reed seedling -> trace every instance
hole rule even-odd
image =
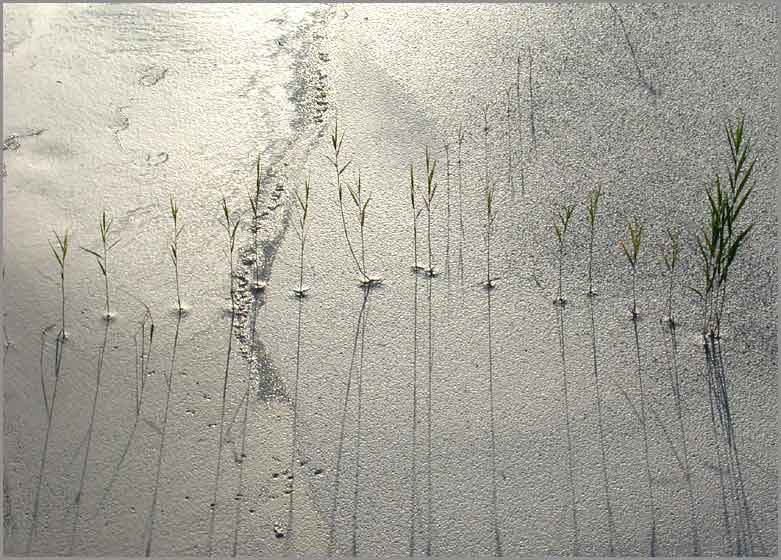
[[[297,200],[299,213],[298,218],[298,228],[297,232],[300,242],[300,259],[299,284],[298,288],[293,290],[294,294],[300,298],[305,297],[308,288],[304,288],[303,284],[304,264],[304,254],[307,232],[307,222],[309,211],[310,181],[308,177],[305,181],[303,191],[296,190],[295,194]]]
[[[108,275],[109,277],[108,253],[119,241],[118,239],[112,242],[109,239],[112,233],[111,227],[113,223],[113,218],[109,218],[106,211],[103,210],[99,223],[100,233],[102,245],[102,253],[88,248],[82,247],[82,249],[94,256],[104,279],[105,289],[105,300],[106,308],[105,317],[109,321],[112,317],[110,306],[109,285]]]
[[[170,193],[169,197],[170,209],[170,213],[173,223],[173,228],[171,240],[169,247],[169,254],[173,264],[175,272],[175,279],[177,299],[177,310],[180,315],[184,310],[181,300],[180,292],[179,269],[179,259],[178,240],[184,226],[179,226],[179,209],[174,195]]]
[[[254,192],[248,192],[248,198],[252,214],[253,247],[255,260],[255,279],[253,286],[253,290],[260,290],[263,286],[260,280],[259,269],[260,256],[259,258],[257,234],[259,225],[259,212],[261,185],[262,168],[260,155],[258,155],[256,163],[256,180]]]
[[[360,275],[360,280],[362,284],[370,284],[372,279],[369,278],[365,271],[363,259],[358,259],[349,235],[344,207],[344,188],[342,180],[342,176],[351,163],[351,159],[344,164],[340,163],[340,157],[345,133],[339,131],[337,117],[331,133],[331,142],[333,150],[333,157],[326,157],[334,168],[335,173],[338,198],[338,202],[343,229],[349,252]],[[348,189],[352,194],[353,190],[348,187]],[[361,214],[359,205],[359,215]]]
[[[669,279],[667,302],[667,314],[664,320],[670,327],[675,327],[675,322],[673,312],[673,294],[676,268],[678,263],[680,247],[678,234],[668,229],[667,231],[668,243],[663,252],[663,260]]]
[[[366,219],[368,215],[368,207],[371,200],[371,192],[364,200],[361,174],[359,170],[355,189],[348,184],[348,191],[355,206],[360,238],[360,262],[361,266],[360,270],[362,277],[360,280],[361,285],[368,287],[382,282],[382,278],[366,274],[366,267],[365,258],[366,254],[365,241],[365,233]]]
[[[235,315],[235,300],[234,277],[235,273],[234,268],[234,256],[236,236],[241,219],[240,217],[234,218],[234,213],[229,210],[225,197],[223,195],[222,200],[222,206],[224,221],[220,223],[226,231],[228,236],[230,281],[231,312]]]
[[[643,233],[643,227],[636,219],[628,224],[629,240],[629,248],[624,240],[620,241],[623,252],[631,268],[632,290],[632,309],[631,311],[633,320],[637,320],[638,316],[636,293],[636,282],[638,259],[640,251]]]
[[[602,192],[600,186],[589,193],[587,208],[587,215],[589,227],[589,246],[588,269],[588,290],[587,294],[590,298],[594,296],[592,276],[593,252],[595,233],[595,228],[599,202]]]
[[[410,164],[410,197],[412,213],[413,235],[413,260],[412,271],[417,272],[425,268],[419,264],[417,253],[417,220],[423,209],[418,210],[416,200],[416,189],[413,164]]]
[[[434,181],[434,176],[436,168],[436,160],[431,160],[428,147],[426,145],[425,150],[426,174],[426,188],[423,199],[427,216],[427,236],[428,258],[428,266],[426,270],[427,274],[432,277],[436,275],[433,263],[432,240],[431,232],[432,218],[432,206],[435,194],[437,189],[437,185]]]
[[[60,337],[63,341],[67,338],[65,317],[65,269],[69,246],[69,232],[67,228],[61,236],[57,231],[53,231],[56,241],[56,245],[49,239],[49,244],[56,259],[60,270],[61,288],[61,326]]]
[[[703,334],[719,339],[721,320],[726,299],[727,282],[731,265],[754,224],[750,223],[745,228],[739,227],[739,216],[754,188],[754,183],[749,183],[757,157],[750,159],[752,148],[750,141],[744,134],[744,117],[740,116],[735,126],[725,125],[725,130],[731,154],[731,166],[728,171],[728,185],[723,185],[721,177],[717,174],[711,188],[706,189],[709,206],[708,222],[697,236],[697,242],[702,260],[703,285],[701,289],[693,289],[703,301]]]
[[[566,246],[566,236],[575,206],[574,203],[570,205],[562,205],[558,212],[558,220],[553,224],[558,246],[559,265],[558,278],[558,287],[557,296],[553,302],[560,305],[566,304],[566,300],[563,296],[562,288],[563,278],[563,264]]]

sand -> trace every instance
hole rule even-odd
[[[775,7],[753,7],[596,6],[299,6],[187,9],[134,7],[4,7],[4,150],[6,206],[4,404],[4,552],[23,555],[35,523],[31,552],[37,554],[144,555],[262,554],[287,552],[362,554],[650,554],[734,554],[737,545],[755,554],[776,554],[776,232],[774,184],[777,121]],[[728,463],[714,447],[698,301],[686,286],[700,282],[692,234],[704,218],[704,186],[729,160],[722,127],[740,108],[761,159],[755,171],[756,190],[744,218],[757,223],[734,273],[721,342],[751,527],[735,534],[746,508],[732,505]],[[103,283],[93,257],[74,248],[66,285],[68,331],[42,479],[39,475],[47,422],[40,383],[41,330],[59,321],[59,275],[47,244],[51,228],[71,227],[74,247],[97,244],[97,217],[104,206],[112,211],[120,240],[110,262],[115,321],[103,322]],[[363,291],[345,242],[338,210],[329,133],[338,113],[350,185],[358,171],[371,198],[366,225],[366,268],[385,279],[381,286]],[[432,224],[433,279],[413,272],[409,163],[424,177],[424,144],[438,162]],[[675,296],[677,372],[680,379],[681,423],[672,386],[672,339],[664,324],[668,281],[661,259],[667,227],[680,229],[683,249]],[[646,234],[638,272],[639,322],[631,320],[631,275],[618,244],[633,216],[644,221]],[[292,297],[300,272],[294,192],[308,174],[313,188],[305,260],[306,299]],[[173,270],[166,251],[171,224],[166,212],[171,191],[182,207],[181,272],[185,314],[177,321]],[[237,310],[232,323],[227,238],[219,223],[221,196],[242,216],[236,259]],[[551,223],[559,203],[577,203],[563,268],[564,309],[555,305],[559,262]],[[255,250],[248,200],[259,151],[266,170],[257,247],[264,290],[253,291]],[[495,289],[485,291],[484,183],[486,164],[499,206],[490,246]],[[605,190],[593,248],[594,298],[587,298],[588,231],[584,201],[597,185]],[[140,414],[135,411],[143,306],[149,306],[155,326]],[[49,391],[53,387],[54,327],[45,338],[43,364]],[[425,211],[418,221],[418,261],[427,262]],[[489,103],[487,155],[481,107]],[[465,132],[458,180],[458,126]],[[352,240],[358,239],[352,209],[347,205]]]

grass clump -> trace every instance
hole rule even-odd
[[[563,282],[563,264],[566,246],[566,236],[575,206],[574,203],[570,205],[561,205],[557,215],[558,220],[554,222],[553,226],[558,246],[559,267],[558,276],[558,281],[557,296],[553,302],[560,305],[566,304],[566,300],[563,296],[562,286]]]
[[[109,239],[112,233],[113,218],[109,218],[106,210],[103,210],[99,223],[100,234],[102,245],[102,253],[85,247],[80,248],[94,256],[104,279],[105,289],[105,300],[106,310],[104,318],[109,321],[112,317],[110,306],[109,285],[108,275],[109,277],[108,253],[119,241],[118,239],[112,242]]]
[[[623,252],[631,268],[632,288],[632,308],[631,312],[634,321],[638,318],[636,291],[636,281],[638,260],[640,251],[643,233],[643,226],[636,219],[629,223],[628,227],[630,246],[628,247],[624,240],[620,241]]]
[[[587,206],[587,216],[589,227],[589,247],[588,270],[588,290],[587,295],[592,298],[595,294],[593,290],[592,265],[593,261],[593,250],[595,234],[595,230],[599,201],[602,195],[601,186],[596,189],[592,190],[589,194]]]
[[[69,247],[69,241],[70,235],[67,229],[61,234],[56,231],[53,231],[55,238],[56,245],[49,239],[49,244],[59,266],[61,283],[61,325],[60,336],[61,340],[67,339],[65,316],[65,270]]]
[[[702,298],[704,309],[703,334],[719,339],[721,322],[727,293],[727,284],[730,268],[740,248],[753,227],[753,222],[741,229],[738,219],[754,188],[754,183],[749,183],[757,157],[751,158],[752,145],[744,132],[744,117],[740,116],[734,126],[726,125],[725,130],[731,154],[731,166],[728,171],[728,184],[724,185],[720,175],[716,176],[711,188],[706,189],[709,206],[708,222],[697,236],[697,242],[702,261],[702,269],[704,280],[702,288],[693,290]]]
[[[175,278],[177,301],[177,310],[181,315],[184,310],[181,300],[180,292],[179,269],[179,259],[178,240],[184,226],[179,226],[179,209],[174,194],[169,194],[170,213],[173,223],[173,228],[171,240],[169,247],[169,254],[173,264],[175,272]]]
[[[309,213],[310,182],[308,177],[304,183],[303,191],[296,190],[295,195],[297,200],[299,213],[297,226],[298,225],[297,233],[300,241],[300,257],[299,284],[298,288],[293,290],[294,294],[300,298],[305,297],[308,288],[304,288],[303,284],[304,262],[304,254],[307,231],[307,221]]]

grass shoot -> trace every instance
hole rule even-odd
[[[260,156],[259,154],[256,161],[256,175],[255,190],[248,192],[248,198],[252,214],[253,247],[255,260],[255,277],[253,289],[258,290],[262,289],[263,285],[260,280],[259,269],[259,265],[260,259],[258,249],[258,239],[257,235],[259,224],[259,212],[261,185],[262,168]]]
[[[177,311],[181,315],[184,309],[182,305],[180,293],[179,268],[179,255],[178,240],[184,226],[179,226],[179,209],[174,195],[170,194],[169,198],[170,208],[170,213],[173,223],[173,230],[171,240],[169,247],[169,254],[174,266],[177,300]]]
[[[593,261],[593,249],[595,234],[595,228],[599,202],[602,192],[600,186],[589,193],[587,208],[587,215],[589,227],[589,247],[588,270],[588,290],[587,295],[592,298],[595,294],[593,290],[592,265]]]
[[[69,231],[66,229],[62,235],[53,230],[56,242],[56,246],[50,239],[49,244],[56,259],[60,270],[61,286],[61,327],[60,336],[61,340],[67,339],[65,316],[65,271],[66,263],[69,247]]]
[[[417,219],[422,211],[422,209],[418,210],[416,200],[416,189],[414,173],[414,168],[412,164],[410,164],[410,197],[412,212],[413,236],[413,260],[412,271],[417,272],[425,268],[419,264],[417,253]]]
[[[225,197],[223,195],[222,202],[223,217],[225,221],[220,223],[226,231],[228,236],[230,280],[231,311],[235,314],[235,300],[234,277],[235,273],[234,268],[234,261],[233,257],[235,249],[236,234],[241,220],[239,217],[234,218],[234,213],[229,210]]]
[[[102,253],[85,247],[80,248],[94,256],[104,279],[105,289],[105,297],[106,311],[104,316],[106,320],[110,320],[112,317],[110,306],[109,285],[108,275],[109,277],[108,253],[119,241],[118,239],[113,242],[109,239],[112,233],[111,227],[113,223],[113,218],[109,218],[107,212],[103,210],[99,223],[101,241],[102,243]]]
[[[344,189],[342,181],[342,176],[351,163],[351,159],[342,165],[340,159],[344,137],[344,131],[340,134],[338,126],[338,118],[337,116],[331,135],[331,142],[333,150],[333,157],[327,157],[328,161],[333,165],[335,171],[338,200],[343,230],[350,254],[360,275],[362,284],[366,282],[368,278],[362,265],[362,261],[358,259],[349,236],[345,214],[343,198]]]
[[[305,297],[308,288],[304,288],[303,284],[304,264],[304,255],[307,230],[307,221],[309,214],[310,182],[308,177],[305,181],[303,191],[296,190],[295,193],[298,205],[298,224],[297,232],[300,242],[299,288],[293,290],[294,294],[300,298]]]
[[[432,207],[435,194],[437,189],[437,185],[434,181],[434,176],[436,169],[436,160],[431,160],[427,145],[425,149],[426,173],[426,188],[423,199],[427,216],[427,236],[428,258],[428,265],[425,272],[432,277],[436,275],[433,263],[432,240],[431,234],[432,212]]]
[[[558,212],[558,221],[554,222],[554,232],[556,236],[558,247],[559,264],[557,297],[554,299],[554,303],[561,305],[566,304],[566,300],[563,296],[562,286],[563,282],[563,264],[566,246],[566,236],[575,206],[574,203],[570,205],[562,205]]]
[[[366,253],[365,242],[365,230],[368,207],[371,200],[371,192],[364,200],[361,174],[359,170],[355,189],[348,184],[348,191],[356,208],[360,240],[360,270],[362,274],[360,282],[363,286],[369,286],[381,283],[383,278],[368,275],[365,260]]]
[[[636,293],[636,281],[638,260],[642,241],[643,231],[643,226],[636,219],[628,224],[628,229],[630,240],[630,247],[622,240],[620,244],[631,269],[632,287],[632,314],[633,320],[637,320],[638,316]]]
[[[680,247],[678,234],[668,229],[667,233],[668,239],[668,243],[663,252],[663,261],[669,277],[668,293],[667,298],[667,314],[664,320],[670,327],[675,327],[675,322],[673,312],[673,296],[675,273],[679,258]]]

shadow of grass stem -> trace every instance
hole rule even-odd
[[[69,246],[70,235],[67,228],[62,235],[53,230],[56,242],[56,246],[50,239],[49,244],[58,264],[60,270],[61,286],[61,326],[60,337],[63,341],[67,338],[65,316],[65,269]]]

